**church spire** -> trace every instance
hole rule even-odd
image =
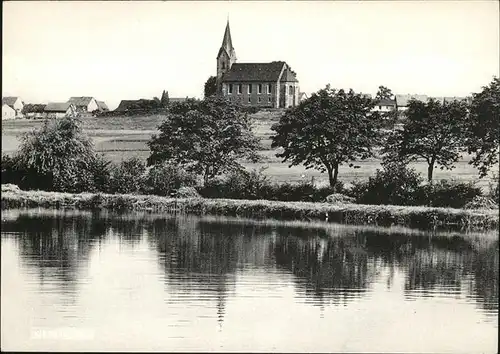
[[[226,50],[227,53],[231,58],[234,54],[234,48],[232,44],[229,21],[229,14],[228,16],[227,23],[225,31],[221,48],[225,50]]]

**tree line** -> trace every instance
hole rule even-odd
[[[346,165],[356,169],[358,161],[381,156],[384,165],[398,168],[418,159],[428,163],[427,180],[432,181],[434,168],[451,169],[464,152],[472,155],[471,164],[478,169],[480,178],[486,176],[489,170],[498,163],[500,102],[500,80],[495,78],[481,92],[473,94],[471,105],[464,101],[441,102],[432,99],[427,102],[410,101],[402,129],[385,130],[381,128],[388,119],[394,119],[393,113],[383,113],[373,110],[378,99],[391,95],[391,91],[381,85],[375,99],[353,91],[339,90],[326,86],[295,107],[289,109],[272,128],[272,147],[278,149],[277,156],[291,166],[300,165],[327,173],[331,189],[336,187],[339,177],[339,166]],[[169,104],[158,134],[153,135],[149,141],[150,155],[146,162],[150,166],[168,165],[177,166],[198,177],[205,184],[221,175],[244,170],[242,159],[258,161],[259,139],[253,134],[250,116],[237,104],[219,97],[211,96],[201,100],[190,99]],[[77,118],[65,118],[57,121],[47,121],[41,129],[24,135],[15,161],[26,171],[23,178],[32,178],[41,189],[69,191],[86,189],[82,186],[96,178],[107,163],[103,157],[97,155],[91,141],[83,131]],[[161,100],[167,103],[168,95],[165,91]]]

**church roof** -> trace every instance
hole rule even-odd
[[[234,63],[231,67],[230,71],[225,74],[222,81],[226,82],[247,81],[277,81],[282,71],[283,67],[286,63],[281,61],[275,61],[277,62],[263,63]]]
[[[232,41],[230,30],[229,22],[228,20],[226,27],[224,35],[222,44],[218,54],[218,57],[224,49],[230,57],[235,55],[235,51],[233,46]]]
[[[286,82],[298,82],[298,81],[294,72],[289,68],[285,69],[285,70],[281,79],[281,81]]]

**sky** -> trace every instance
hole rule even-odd
[[[21,96],[25,103],[64,102],[72,96],[92,96],[105,101],[112,110],[124,99],[132,99],[160,97],[163,89],[168,90],[170,97],[203,97],[203,86],[208,77],[216,74],[216,56],[221,44],[228,16],[238,62],[268,62],[276,60],[286,61],[297,74],[302,92],[312,93],[330,84],[335,88],[353,89],[358,92],[375,94],[379,85],[389,86],[395,94],[426,94],[432,96],[463,96],[480,90],[499,74],[499,3],[494,0],[456,1],[259,1],[147,2],[89,1],[53,2],[37,1],[3,2],[2,61],[2,96]]]

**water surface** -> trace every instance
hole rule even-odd
[[[315,227],[297,223],[265,223],[231,219],[164,216],[141,214],[117,214],[39,210],[11,210],[2,212],[1,285],[1,342],[3,350],[99,350],[228,351],[419,352],[482,353],[497,352],[499,253],[497,235],[426,234],[421,232],[342,226]]]

